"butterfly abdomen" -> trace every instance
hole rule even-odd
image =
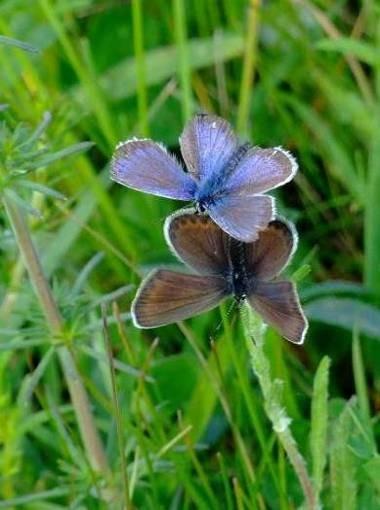
[[[229,250],[231,273],[230,271],[230,276],[233,293],[238,302],[246,297],[248,289],[248,279],[246,267],[247,267],[246,262],[245,243],[231,238]]]

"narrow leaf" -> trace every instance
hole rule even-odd
[[[12,38],[6,36],[0,35],[0,44],[2,44],[15,47],[32,53],[39,53],[39,49],[32,45],[28,43]]]
[[[311,319],[335,326],[339,326],[351,331],[355,328],[362,333],[372,337],[376,337],[380,341],[380,310],[371,304],[365,303],[355,299],[349,298],[324,297],[313,301],[304,307],[307,316]]]
[[[53,198],[61,200],[67,200],[67,197],[61,193],[47,186],[32,181],[21,179],[17,180],[17,184],[23,187],[40,193]]]
[[[33,394],[52,358],[55,352],[55,347],[50,347],[44,355],[33,372],[24,377],[23,382],[20,389],[17,400],[20,407],[24,410],[29,406]]]
[[[333,39],[322,39],[316,44],[316,48],[320,50],[337,52],[346,55],[351,55],[365,63],[371,65],[376,65],[379,61],[379,55],[374,46],[362,41],[347,37],[341,37]]]
[[[17,205],[25,212],[34,216],[40,219],[42,218],[42,215],[39,210],[38,210],[32,206],[11,189],[7,189],[3,192],[7,197]]]
[[[332,427],[333,434],[330,455],[330,468],[331,484],[332,504],[331,508],[349,510],[356,510],[358,485],[357,474],[357,467],[354,456],[348,444],[352,429],[352,422],[350,408],[354,404],[349,401]]]
[[[95,144],[92,142],[87,141],[81,142],[70,146],[54,153],[47,154],[36,160],[29,168],[35,169],[45,167],[58,160],[60,160],[72,155],[84,152],[91,148]]]
[[[312,459],[312,470],[314,485],[318,498],[323,484],[323,474],[326,463],[327,449],[327,436],[328,414],[328,387],[330,360],[328,357],[324,357],[319,364],[314,380],[312,401],[311,408],[311,421],[310,444]]]

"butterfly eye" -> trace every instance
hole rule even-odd
[[[197,206],[197,211],[200,213],[205,213],[207,208],[206,209],[206,205],[202,202],[198,202],[196,208]]]

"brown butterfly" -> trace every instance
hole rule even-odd
[[[165,232],[166,239],[174,254],[198,274],[186,274],[164,269],[155,270],[142,282],[132,305],[132,316],[134,324],[140,328],[151,328],[165,325],[185,319],[214,308],[225,298],[233,295],[238,303],[245,299],[260,314],[266,323],[272,326],[284,337],[294,343],[300,344],[304,341],[308,324],[301,308],[295,284],[286,280],[278,280],[277,276],[289,262],[297,246],[297,235],[293,226],[289,223],[279,219],[270,222],[266,228],[260,232],[257,240],[250,243],[241,242],[229,236],[207,216],[195,214],[193,210],[182,210],[166,219]]]

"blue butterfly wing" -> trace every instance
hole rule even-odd
[[[187,173],[185,173],[182,167],[173,156],[168,154],[164,147],[148,139],[142,140],[134,139],[118,145],[113,156],[111,164],[111,177],[115,181],[130,188],[156,195],[179,200],[192,200],[197,187],[197,185],[193,178]]]
[[[225,194],[238,194],[246,196],[263,193],[289,182],[294,176],[298,168],[295,158],[287,151],[279,147],[264,149],[253,147],[246,152],[246,153],[235,167],[226,178],[223,184]]]
[[[209,179],[212,175],[217,176],[226,166],[237,148],[238,144],[237,139],[229,123],[225,120],[217,116],[209,114],[199,114],[194,117],[185,127],[180,139],[181,152],[189,173],[197,180],[202,182]]]
[[[273,197],[265,195],[247,196],[241,195],[228,194],[216,200],[207,210],[211,218],[226,232],[234,238],[247,243],[256,240],[260,231],[266,227],[270,221],[274,219],[275,212],[274,201]]]

